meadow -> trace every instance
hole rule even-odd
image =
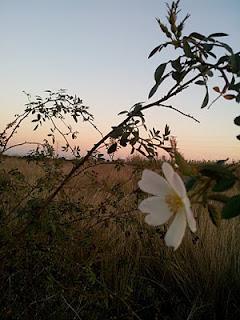
[[[198,231],[194,235],[188,230],[180,247],[176,252],[165,246],[163,238],[165,233],[164,227],[150,227],[144,221],[144,215],[137,209],[139,201],[147,196],[137,187],[143,168],[148,167],[161,174],[161,161],[150,161],[137,158],[123,162],[87,163],[62,190],[41,216],[34,214],[43,200],[72,166],[73,162],[60,159],[51,160],[45,159],[35,162],[23,158],[2,156],[0,166],[0,198],[1,204],[0,217],[0,254],[1,260],[0,269],[0,319],[136,319],[140,320],[151,319],[193,319],[240,319],[240,298],[240,222],[239,217],[227,221],[223,220],[218,227],[212,224],[204,207],[198,205],[193,208],[198,224]]]
[[[0,134],[0,320],[125,320],[240,320],[240,162],[228,164],[224,159],[205,167],[203,163],[186,161],[178,151],[176,140],[172,133],[186,134],[185,127],[179,128],[173,122],[160,130],[146,126],[145,111],[152,108],[170,110],[199,124],[199,119],[195,117],[195,106],[206,110],[219,101],[240,103],[240,51],[235,52],[230,45],[221,40],[229,34],[212,30],[212,14],[221,22],[218,5],[212,7],[210,18],[206,19],[206,5],[201,5],[205,19],[203,28],[209,32],[205,35],[194,30],[188,34],[185,30],[185,24],[191,14],[182,14],[179,0],[166,4],[166,16],[156,19],[160,34],[158,46],[149,53],[148,58],[160,55],[160,63],[155,70],[150,92],[146,98],[139,81],[145,78],[147,69],[139,73],[137,53],[147,55],[142,43],[147,40],[154,44],[142,21],[148,21],[149,3],[140,17],[134,5],[132,13],[128,2],[121,13],[101,6],[102,13],[108,12],[113,19],[104,18],[97,6],[89,9],[89,18],[85,18],[85,11],[75,6],[63,7],[63,17],[70,23],[59,23],[60,6],[54,6],[48,20],[43,17],[51,11],[51,5],[42,12],[33,6],[26,17],[20,14],[20,20],[12,19],[13,7],[9,7],[9,21],[17,21],[11,33],[11,45],[19,42],[19,34],[26,35],[26,51],[18,63],[25,69],[12,68],[14,74],[10,75],[8,67],[4,78],[19,84],[37,90],[46,86],[55,87],[70,83],[73,88],[90,88],[86,96],[91,104],[101,107],[100,100],[104,98],[101,113],[103,124],[109,126],[109,117],[117,106],[130,106],[117,114],[121,120],[104,133],[97,126],[88,106],[76,95],[68,94],[66,88],[57,91],[45,90],[43,96],[34,96],[24,91],[27,100],[22,111],[11,107],[11,90],[5,86],[4,112],[10,110],[16,115]],[[159,148],[167,152],[189,191],[189,198],[196,202],[192,207],[197,223],[197,232],[192,234],[188,228],[180,247],[176,251],[166,246],[164,239],[168,225],[153,227],[146,224],[144,214],[138,209],[140,202],[148,196],[137,186],[144,169],[149,168],[161,174],[162,160],[156,160]],[[192,231],[196,229],[182,180],[171,172],[171,167],[165,164],[170,174],[168,193],[162,201],[177,215],[177,232],[169,237],[179,240],[187,218]],[[222,139],[222,132],[228,129],[227,108],[222,117],[212,117],[208,128],[200,134],[189,126],[188,136],[197,148],[201,138],[208,149],[213,138],[220,143],[212,146],[219,152],[229,144]],[[79,137],[87,141],[89,136],[79,131],[83,122],[101,136],[84,154],[77,143]],[[114,161],[104,161],[105,154],[112,160],[118,150],[127,146],[131,155],[138,153],[145,157]],[[7,152],[15,152],[16,147],[36,147],[27,158],[9,157]],[[234,17],[228,9],[222,13],[227,24],[233,23],[233,35],[236,30]],[[25,126],[25,119],[31,123],[19,141],[14,139],[20,128]],[[72,156],[75,160],[56,158],[59,140],[63,154]],[[68,10],[84,12],[84,18],[70,18]],[[240,116],[229,113],[235,126],[240,126]],[[6,60],[12,64],[11,48],[7,42]],[[185,101],[177,99],[179,94],[190,92]],[[46,51],[53,60],[47,60],[48,70],[44,70]],[[28,32],[30,21],[33,21],[33,39]],[[41,126],[45,129],[43,142],[34,142],[42,135]],[[91,59],[103,66],[103,71],[91,63]],[[100,31],[95,41],[91,29]],[[215,127],[223,121],[224,125],[219,132]],[[64,60],[65,49],[69,50],[70,56]],[[131,105],[140,91],[139,102]],[[121,79],[128,86],[120,88],[119,83]],[[185,113],[183,106],[194,108]],[[158,117],[152,113],[151,117],[158,122]],[[240,140],[240,135],[234,131],[235,138]],[[69,28],[72,21],[75,34]],[[21,32],[24,20],[28,23]],[[134,38],[126,39],[124,33]],[[161,114],[160,123],[166,118]],[[29,12],[27,7],[20,12]],[[47,49],[38,43],[47,44]],[[114,46],[108,48],[107,41]],[[76,71],[76,82],[72,82]],[[91,28],[85,29],[91,21]],[[84,32],[80,38],[79,30]],[[80,49],[74,46],[80,43]]]

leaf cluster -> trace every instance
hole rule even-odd
[[[160,27],[161,31],[166,37],[167,41],[154,48],[149,55],[149,58],[165,49],[169,47],[178,53],[176,59],[172,59],[160,64],[155,71],[154,75],[155,83],[149,94],[149,98],[152,98],[162,83],[171,80],[175,85],[169,92],[175,91],[176,94],[184,90],[189,86],[194,84],[205,88],[205,94],[200,108],[210,107],[220,96],[227,100],[235,100],[238,104],[240,101],[240,83],[238,78],[240,77],[240,52],[234,53],[232,48],[226,43],[219,40],[228,34],[219,32],[206,35],[196,32],[192,32],[189,34],[184,35],[184,27],[186,20],[190,17],[187,14],[182,21],[178,22],[179,12],[180,14],[179,1],[173,1],[171,5],[167,5],[168,10],[167,19],[167,24],[164,24],[159,18],[157,21]],[[220,76],[222,83],[221,87],[216,86],[212,89],[220,95],[210,103],[209,79],[216,75]]]
[[[237,166],[232,165],[228,165],[223,161],[219,162],[202,164],[197,168],[197,174],[188,179],[186,186],[188,191],[195,195],[198,199],[202,197],[202,205],[206,207],[208,210],[209,215],[213,223],[217,226],[219,226],[221,219],[230,219],[240,215],[240,195],[238,194],[226,193],[231,190],[232,190],[235,185],[239,179],[237,175]],[[221,211],[219,211],[217,204],[221,206]]]
[[[161,131],[154,128],[152,130],[147,128],[144,116],[141,110],[142,108],[142,103],[137,103],[131,108],[129,112],[125,111],[120,112],[119,115],[126,114],[130,119],[123,125],[116,127],[112,127],[112,131],[110,135],[111,142],[107,152],[110,154],[116,152],[119,148],[129,146],[131,147],[131,155],[136,151],[145,157],[150,159],[156,157],[158,154],[156,149],[161,148],[167,151],[169,149],[164,146],[165,142],[169,140],[170,130],[168,125],[166,125],[163,133],[159,133]],[[146,134],[147,132],[147,137],[142,137],[142,128]]]

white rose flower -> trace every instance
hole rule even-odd
[[[162,169],[165,179],[153,171],[146,169],[143,171],[142,178],[138,184],[141,190],[154,196],[145,199],[140,203],[139,208],[143,213],[149,213],[145,218],[146,223],[153,226],[161,225],[165,223],[174,215],[173,220],[165,236],[165,241],[166,245],[172,247],[176,250],[181,243],[186,229],[187,223],[192,232],[196,232],[196,221],[194,217],[184,183],[181,178],[173,169],[169,163],[163,162]]]

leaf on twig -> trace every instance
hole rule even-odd
[[[116,151],[117,147],[117,143],[115,143],[111,145],[108,149],[107,153],[110,154]]]
[[[228,34],[224,33],[212,33],[214,34],[210,34],[208,37],[208,38],[223,37],[228,36]]]
[[[213,224],[217,227],[220,225],[221,221],[221,215],[220,211],[217,210],[213,205],[209,204],[208,205],[208,209],[209,215]]]
[[[193,56],[190,45],[189,44],[186,40],[185,40],[183,44],[183,48],[184,52],[187,57],[192,58]]]
[[[154,95],[157,90],[159,85],[157,84],[156,83],[150,91],[149,96],[148,94],[148,99],[149,99]]]
[[[208,104],[209,100],[209,95],[207,87],[206,88],[206,94],[202,103],[202,104],[201,108],[205,108]]]
[[[192,32],[189,36],[189,37],[198,39],[199,40],[206,40],[206,37],[205,36],[201,34],[196,32]]]
[[[214,86],[216,87],[213,87],[213,90],[218,93],[220,93],[221,92],[219,87],[218,86]]]
[[[154,77],[157,85],[158,84],[159,84],[163,75],[167,64],[166,63],[162,63],[164,64],[159,65],[155,72]]]
[[[236,96],[231,94],[228,94],[223,96],[226,100],[232,100],[236,98]]]
[[[240,116],[237,116],[234,120],[234,124],[240,126]]]
[[[227,203],[225,205],[222,210],[222,218],[225,219],[229,219],[237,216],[240,215],[240,195],[236,195],[232,197],[231,197]]]
[[[150,52],[150,53],[148,57],[148,59],[152,57],[155,53],[159,51],[160,52],[163,47],[164,46],[160,45],[156,47]]]
[[[205,81],[201,80],[199,80],[195,82],[195,84],[200,85],[205,85]]]

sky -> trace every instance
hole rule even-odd
[[[0,0],[0,34],[1,42],[0,59],[1,63],[0,92],[0,131],[12,120],[15,114],[21,113],[27,100],[23,90],[33,95],[44,95],[44,90],[57,90],[65,87],[70,94],[75,94],[82,98],[84,103],[90,107],[90,111],[95,117],[95,123],[103,133],[107,133],[113,125],[118,124],[123,118],[117,115],[121,110],[127,110],[136,103],[142,101],[147,102],[148,93],[154,84],[154,72],[157,66],[168,59],[168,52],[159,54],[148,60],[148,56],[151,50],[165,40],[155,19],[157,17],[164,19],[166,13],[165,0],[86,0]],[[233,118],[239,114],[240,105],[235,102],[220,100],[209,110],[199,108],[205,92],[196,86],[189,91],[173,100],[175,106],[185,113],[189,113],[200,120],[200,124],[173,111],[155,107],[145,112],[148,126],[161,130],[168,124],[172,135],[177,137],[179,150],[189,159],[210,160],[226,158],[240,160],[240,142],[235,138],[239,133],[239,127],[233,125]],[[181,0],[182,15],[190,12],[191,16],[186,25],[186,34],[194,31],[206,34],[217,32],[226,32],[230,36],[224,40],[239,52],[240,0]],[[80,132],[77,140],[83,153],[101,138],[98,133],[85,123],[80,123],[76,129]],[[30,141],[42,141],[46,133],[43,129],[33,133],[31,123],[26,123],[12,142]],[[162,92],[157,92],[153,100],[161,97]],[[216,78],[214,85],[220,85],[220,79]],[[127,156],[127,151],[121,151],[120,156]],[[216,97],[213,91],[212,98]]]

